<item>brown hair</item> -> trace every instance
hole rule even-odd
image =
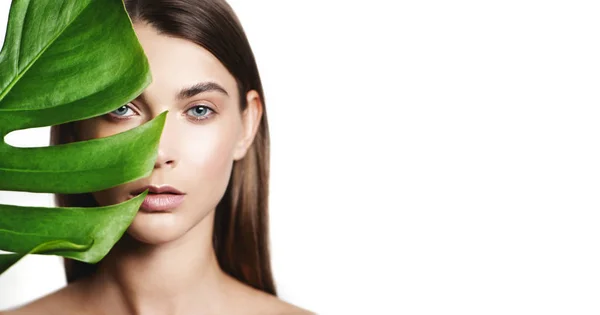
[[[258,130],[254,140],[244,158],[234,162],[230,180],[224,195],[217,206],[214,220],[213,245],[220,267],[224,272],[253,287],[271,294],[276,295],[270,264],[268,227],[269,134],[263,90],[254,56],[244,31],[237,17],[229,5],[223,0],[123,0],[132,22],[147,22],[163,34],[192,41],[210,51],[228,70],[236,80],[240,98],[240,111],[247,109],[246,93],[251,90],[256,90],[261,97],[263,112]],[[98,206],[90,193],[65,195],[55,194],[56,204],[61,207],[79,207]],[[98,265],[90,264],[65,258],[65,271],[69,283],[93,273]],[[73,142],[75,138],[74,122],[51,127],[51,145]]]

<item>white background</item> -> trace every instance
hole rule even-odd
[[[272,141],[271,225],[274,271],[281,298],[322,314],[600,314],[600,106],[600,7],[597,1],[533,1],[529,0],[481,1],[340,1],[324,0],[280,1],[230,1],[242,21],[255,52],[264,83]],[[23,303],[65,284],[58,259],[30,257],[0,277],[0,309]],[[50,198],[26,199],[25,194],[0,193],[1,203],[22,204],[50,202]],[[15,143],[47,143],[47,129],[6,139]],[[1,25],[5,24],[9,3],[0,1]]]

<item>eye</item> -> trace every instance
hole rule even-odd
[[[128,105],[124,105],[111,112],[110,113],[110,114],[119,118],[122,117],[129,117],[132,115],[124,115],[127,114],[130,109],[133,113],[133,111]]]
[[[192,118],[192,119],[197,120],[201,120],[208,119],[214,112],[214,110],[213,110],[207,106],[202,105],[198,105],[191,108],[187,111]]]

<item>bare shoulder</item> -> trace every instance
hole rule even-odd
[[[287,315],[313,315],[316,314],[300,307],[284,301],[277,297],[263,292],[258,290],[256,304],[257,314]]]
[[[235,297],[236,303],[231,303],[240,307],[232,312],[238,314],[289,315],[314,315],[315,313],[287,302],[275,296],[262,291],[258,290],[244,284],[243,288]]]
[[[265,303],[264,313],[261,310],[261,314],[286,315],[316,315],[312,312],[295,305],[286,302],[276,297],[270,296],[272,301]]]
[[[44,314],[51,315],[58,314],[62,315],[78,313],[75,307],[78,303],[76,303],[78,296],[78,289],[76,283],[62,288],[39,298],[35,300],[11,310],[0,312],[0,315],[29,315]]]

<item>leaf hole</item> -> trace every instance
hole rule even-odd
[[[42,147],[46,147],[50,146],[50,131],[51,127],[42,127],[25,129],[13,131],[6,135],[4,139],[4,142],[14,147],[25,148]]]
[[[0,204],[9,205],[19,206],[36,207],[56,207],[54,201],[54,194],[50,193],[36,193],[16,191],[4,191],[0,190]]]

